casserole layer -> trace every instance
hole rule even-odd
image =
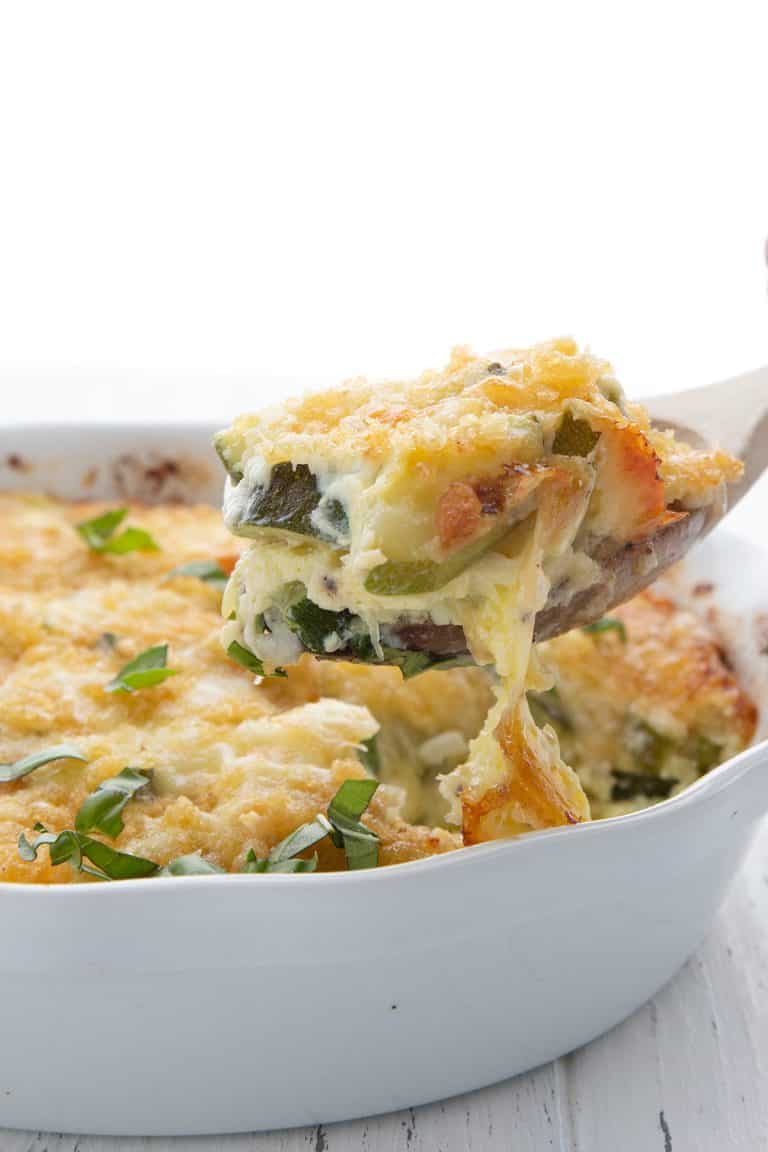
[[[612,556],[723,500],[724,484],[740,475],[740,465],[720,451],[696,451],[651,428],[644,410],[628,403],[607,364],[562,339],[524,351],[508,350],[492,362],[458,349],[443,373],[428,373],[412,383],[376,386],[361,380],[251,416],[242,416],[216,442],[229,474],[224,517],[230,530],[253,541],[235,569],[224,602],[224,647],[236,644],[253,653],[268,671],[292,664],[306,651],[328,658],[397,664],[408,677],[431,667],[449,668],[469,649],[473,661],[491,667],[498,678],[494,705],[464,764],[444,778],[442,788],[451,819],[469,842],[587,819],[590,806],[576,776],[561,757],[554,731],[535,724],[526,694],[547,691],[547,678],[532,652],[535,621],[552,588],[557,599],[580,595],[603,579],[597,559]]]

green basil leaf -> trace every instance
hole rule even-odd
[[[158,874],[162,876],[184,876],[195,875],[224,874],[224,870],[206,860],[199,853],[192,853],[177,858],[164,867],[160,869]]]
[[[116,850],[100,841],[80,835],[81,853],[100,869],[109,880],[140,878],[155,875],[159,870],[159,866],[154,862],[144,858]]]
[[[333,798],[328,808],[328,817],[333,824],[340,818],[356,820],[360,818],[367,808],[379,785],[377,781],[369,779],[351,779],[344,781]]]
[[[100,879],[116,880],[147,877],[158,873],[158,865],[148,859],[118,851],[99,841],[73,830],[65,830],[57,834],[50,833],[40,824],[36,824],[34,829],[40,833],[31,844],[22,833],[18,841],[19,855],[26,861],[36,860],[40,847],[49,847],[50,858],[53,865],[68,863],[78,871],[85,872]],[[96,868],[89,867],[83,862],[84,858],[90,861]]]
[[[110,510],[100,516],[74,526],[93,552],[123,554],[133,551],[158,551],[159,547],[150,534],[140,528],[128,528],[115,538],[114,533],[128,514],[128,509],[124,507]]]
[[[135,659],[124,666],[113,680],[104,689],[109,692],[132,692],[145,687],[153,686],[178,673],[178,671],[166,667],[168,644],[153,646],[139,654]]]
[[[99,551],[114,554],[126,554],[134,551],[149,552],[160,551],[159,545],[146,530],[134,527],[129,527],[118,536],[110,538]]]
[[[378,867],[378,837],[368,829],[362,830],[342,829],[341,832],[348,870],[357,870]]]
[[[246,648],[234,640],[227,649],[227,655],[234,661],[256,674],[265,677],[284,677],[288,674],[281,668],[277,668],[271,673],[265,672],[262,661]]]
[[[375,735],[368,739],[363,741],[358,749],[358,756],[363,766],[372,777],[377,778],[379,775],[381,767],[381,761],[378,746],[377,736]]]
[[[582,631],[589,634],[599,634],[611,631],[615,631],[618,635],[622,643],[627,643],[627,632],[625,624],[620,619],[609,617],[602,618],[587,625],[583,626]]]
[[[216,561],[204,560],[188,562],[176,567],[166,574],[163,581],[182,576],[196,578],[215,587],[223,589],[229,579],[226,573]]]
[[[315,819],[301,826],[273,848],[266,859],[258,859],[252,849],[249,851],[243,871],[249,873],[292,872],[315,872],[318,860],[316,852],[310,859],[294,859],[302,852],[308,849],[333,832],[332,826],[323,814],[318,814]]]
[[[301,826],[272,849],[269,854],[269,862],[275,864],[283,862],[294,857],[325,838],[332,830],[329,822],[323,814],[318,814],[313,821]]]
[[[93,551],[101,551],[104,545],[113,534],[128,514],[128,509],[125,507],[110,510],[101,515],[90,520],[78,523],[75,528]]]
[[[122,770],[117,777],[106,780],[100,783],[95,791],[85,799],[77,813],[75,820],[75,830],[80,833],[98,831],[114,838],[123,830],[122,812],[128,802],[143,788],[150,783],[150,777],[134,769],[129,767]]]
[[[310,873],[316,871],[318,860],[317,852],[313,854],[311,858],[288,859],[273,861],[269,858],[265,859],[258,859],[251,848],[246,858],[243,873]]]
[[[378,838],[375,833],[360,822],[359,818],[367,808],[371,799],[378,787],[378,781],[371,779],[366,780],[348,780],[343,783],[332,800],[328,808],[328,816],[336,834],[333,838],[336,845],[344,848],[348,869],[353,870],[374,867],[378,864]]]
[[[0,783],[9,783],[25,776],[37,768],[54,761],[64,759],[71,759],[87,763],[87,758],[78,748],[71,744],[61,744],[34,753],[13,763],[0,764]]]
[[[336,846],[344,850],[349,870],[376,867],[378,860],[378,837],[358,819],[367,808],[379,782],[370,780],[348,780],[343,783],[329,804],[327,818],[319,813],[314,820],[302,825],[271,850],[266,860],[257,858],[253,850],[249,851],[243,871],[248,873],[299,872],[314,872],[318,861],[316,852],[309,860],[295,857],[329,835]]]
[[[19,836],[17,844],[20,857],[26,862],[31,862],[37,859],[37,851],[40,846],[45,843],[51,843],[55,841],[56,835],[45,833],[37,838],[34,843],[30,843],[23,832]],[[39,830],[43,825],[35,824],[35,830]]]

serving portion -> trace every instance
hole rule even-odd
[[[241,546],[226,533],[215,508],[174,506],[115,508],[7,494],[0,501],[0,880],[60,882],[216,871],[309,870],[326,870],[399,863],[461,847],[468,839],[451,818],[439,781],[460,769],[494,699],[485,670],[471,667],[431,672],[404,681],[399,669],[318,660],[306,654],[284,676],[255,678],[252,668],[227,656],[219,641],[222,586]],[[712,628],[669,602],[646,596],[615,613],[625,632],[613,622],[551,641],[544,653],[557,689],[530,696],[536,722],[556,729],[597,816],[669,795],[749,742],[754,721],[750,703],[721,658]],[[350,806],[343,807],[346,784],[354,785]]]
[[[224,599],[224,647],[274,675],[309,651],[319,658],[397,665],[405,676],[467,662],[489,666],[496,673],[495,702],[463,765],[441,783],[450,822],[460,827],[467,843],[588,819],[590,806],[578,779],[561,755],[553,728],[534,723],[527,694],[548,691],[548,673],[532,650],[533,641],[595,618],[667,566],[723,512],[726,483],[740,476],[740,464],[719,450],[696,450],[651,427],[645,411],[627,402],[608,364],[563,339],[523,351],[506,351],[493,361],[457,350],[446,369],[404,384],[373,385],[361,380],[241,419],[216,440],[229,475],[224,518],[232,532],[253,541],[236,566]]]

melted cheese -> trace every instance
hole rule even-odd
[[[380,660],[390,627],[399,619],[461,625],[475,661],[492,667],[497,675],[496,701],[464,764],[445,775],[441,785],[450,821],[463,827],[465,839],[480,839],[589,818],[589,803],[573,771],[562,761],[554,735],[542,735],[530,713],[525,694],[539,686],[540,674],[532,658],[533,623],[552,583],[568,582],[571,595],[593,583],[597,573],[588,548],[605,540],[615,549],[649,535],[671,515],[671,502],[692,507],[721,500],[725,482],[739,477],[740,465],[723,453],[695,451],[652,429],[644,409],[627,404],[609,366],[565,338],[524,350],[502,351],[493,363],[459,348],[442,373],[427,373],[412,382],[374,385],[362,379],[240,419],[217,439],[221,453],[240,482],[229,486],[225,512],[230,527],[258,538],[237,566],[224,601],[224,645],[238,640],[272,666],[296,661],[302,646],[283,619],[279,603],[297,583],[320,609],[349,612],[363,622]],[[327,544],[270,527],[250,527],[240,523],[253,491],[268,485],[274,465],[287,463],[311,471],[324,498],[331,494],[347,514],[344,534],[334,537],[319,508],[311,522],[332,540]],[[434,591],[383,594],[370,579],[382,566],[447,565],[468,546],[473,554],[463,571]],[[344,647],[344,638],[333,632],[324,641],[329,656]]]

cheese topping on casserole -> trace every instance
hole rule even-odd
[[[294,663],[305,650],[320,656],[398,664],[407,676],[430,665],[449,666],[465,638],[473,660],[494,668],[496,701],[464,764],[447,775],[442,785],[450,816],[468,842],[587,819],[590,807],[576,775],[561,758],[554,731],[536,726],[525,694],[546,689],[547,681],[531,653],[535,620],[552,588],[573,596],[602,581],[600,562],[702,508],[721,504],[725,483],[740,476],[740,465],[720,451],[696,451],[651,428],[644,410],[627,403],[607,364],[562,339],[524,351],[503,351],[493,363],[458,349],[443,373],[428,373],[412,383],[375,385],[362,380],[237,420],[216,442],[229,474],[225,503],[226,526],[254,542],[236,567],[224,600],[224,646],[241,645],[270,670]]]
[[[72,828],[83,800],[128,766],[151,776],[151,784],[126,805],[114,848],[162,863],[193,851],[228,871],[240,871],[251,848],[260,857],[326,806],[341,783],[374,772],[382,783],[364,819],[380,838],[380,863],[398,863],[457,848],[466,841],[445,826],[450,810],[439,781],[465,762],[494,699],[488,677],[480,667],[430,672],[405,681],[397,668],[319,661],[305,654],[284,678],[260,680],[226,657],[219,644],[220,593],[214,586],[189,576],[166,578],[177,564],[214,559],[229,568],[237,548],[210,507],[135,507],[129,520],[150,532],[162,551],[112,555],[90,552],[73,526],[104,508],[21,495],[0,495],[0,763],[7,764],[53,745],[72,742],[89,760],[50,763],[12,783],[0,783],[0,880],[62,882],[84,878],[41,852],[35,863],[20,859],[16,841],[39,821],[55,833]],[[556,728],[567,760],[577,768],[596,815],[638,807],[665,796],[750,742],[755,711],[722,661],[710,628],[670,602],[647,594],[615,613],[626,623],[625,641],[612,629],[599,634],[574,633],[541,646],[547,677],[528,698],[542,741]],[[126,661],[151,645],[169,642],[168,662],[179,674],[131,695],[104,690]],[[344,856],[329,840],[317,845],[321,869],[343,868]]]
[[[753,740],[757,719],[755,706],[739,687],[711,625],[689,610],[655,591],[646,590],[591,630],[578,629],[540,645],[540,657],[551,669],[554,685],[548,692],[531,695],[531,706],[538,723],[556,729],[564,757],[575,768],[590,799],[594,818],[623,814],[678,793],[710,769],[738,754]]]
[[[116,848],[163,864],[193,851],[226,870],[240,871],[250,848],[261,857],[299,825],[323,811],[344,779],[366,777],[359,750],[378,730],[374,714],[354,699],[328,699],[320,684],[294,689],[291,676],[255,687],[253,674],[227,658],[219,643],[221,591],[193,577],[165,578],[174,566],[202,558],[232,562],[233,542],[222,527],[220,512],[208,507],[136,507],[130,519],[152,534],[162,551],[103,556],[88,550],[73,525],[104,509],[81,504],[68,505],[33,496],[0,495],[0,763],[11,763],[35,751],[69,741],[83,751],[89,762],[61,761],[40,768],[14,783],[0,784],[0,880],[61,882],[71,880],[70,869],[52,866],[45,852],[32,864],[18,858],[17,839],[38,821],[53,831],[74,828],[75,814],[87,795],[128,766],[151,774],[151,787],[124,808],[125,829],[114,841]],[[366,814],[366,823],[380,836],[380,862],[397,863],[459,846],[460,841],[445,830],[408,825],[398,813],[404,797],[399,788],[381,786]],[[169,643],[168,663],[179,673],[159,685],[129,694],[104,690],[126,662],[150,645]],[[343,867],[344,855],[329,842],[317,846],[323,868]],[[453,696],[454,706],[466,696],[459,689]],[[387,670],[387,679],[399,680],[399,672]]]

